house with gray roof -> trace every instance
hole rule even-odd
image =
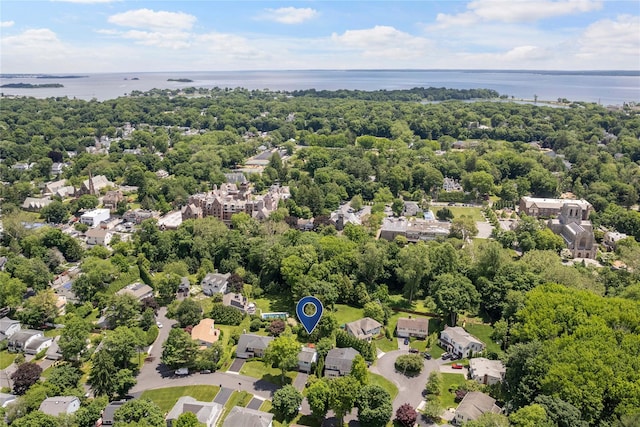
[[[10,337],[15,333],[21,330],[21,325],[19,321],[11,319],[5,316],[6,317],[0,318],[0,341],[1,341]]]
[[[469,376],[474,380],[481,384],[490,385],[498,383],[502,381],[506,373],[506,369],[501,360],[492,360],[482,357],[479,358],[475,358],[469,359]]]
[[[47,349],[51,346],[53,342],[53,338],[49,337],[41,336],[35,336],[27,342],[27,343],[24,347],[24,354],[35,355],[42,351]]]
[[[212,402],[205,402],[199,401],[190,396],[181,396],[166,417],[166,421],[167,427],[171,427],[182,413],[190,412],[197,416],[198,421],[207,427],[211,427],[215,426],[222,413],[223,408],[220,404]]]
[[[144,299],[152,297],[154,293],[152,288],[148,285],[141,283],[137,282],[132,284],[131,284],[120,290],[115,294],[117,295],[130,294],[136,298],[140,301],[144,300]]]
[[[429,320],[426,318],[399,318],[396,325],[397,336],[403,338],[413,337],[424,338],[428,337],[429,327]]]
[[[382,327],[382,324],[375,320],[369,317],[365,317],[356,321],[345,324],[345,328],[346,332],[355,337],[359,339],[370,341],[372,337],[379,335]]]
[[[223,427],[273,427],[273,414],[261,411],[243,407],[236,406],[231,409],[222,426]]]
[[[114,424],[114,414],[120,407],[126,403],[125,399],[120,401],[114,401],[109,403],[105,408],[102,413],[101,420],[102,420],[101,425],[104,426],[110,426]]]
[[[236,358],[245,359],[256,357],[262,357],[269,344],[274,338],[269,336],[263,336],[252,334],[242,334],[239,338],[236,351]]]
[[[201,282],[201,285],[203,293],[208,296],[211,296],[217,293],[225,294],[227,292],[228,280],[231,275],[230,273],[221,274],[216,272],[217,273],[209,273],[205,276]]]
[[[485,413],[500,413],[502,409],[495,404],[496,400],[486,394],[479,392],[468,392],[458,406],[455,412],[453,423],[457,425],[461,425],[470,421],[476,420]]]
[[[317,362],[317,352],[315,348],[304,346],[298,355],[298,369],[303,372],[310,373],[313,364]]]
[[[75,396],[55,396],[44,399],[39,408],[40,411],[48,415],[56,417],[62,414],[71,414],[76,412],[80,406],[80,400]]]
[[[345,348],[334,348],[329,351],[325,359],[325,365],[324,376],[329,377],[335,377],[347,375],[351,372],[353,361],[360,352],[350,347]]]
[[[440,333],[440,345],[449,352],[460,357],[469,357],[485,350],[485,344],[477,338],[469,333],[461,327],[452,327],[446,326],[444,330]]]
[[[228,293],[223,296],[222,303],[226,306],[235,308],[241,311],[250,315],[255,314],[255,304],[248,301],[248,299],[241,294],[237,293]]]
[[[9,352],[24,352],[26,347],[31,341],[37,337],[43,337],[43,332],[38,330],[26,329],[25,330],[21,330],[13,334],[8,340],[7,347]]]

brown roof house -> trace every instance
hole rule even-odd
[[[426,338],[428,335],[429,327],[428,329],[429,322],[427,318],[399,318],[398,320],[396,329],[398,337],[405,338],[411,337]]]
[[[194,326],[191,331],[191,335],[192,339],[196,341],[203,347],[210,347],[213,343],[217,342],[220,336],[220,330],[215,328],[215,324],[214,320],[209,318],[205,318],[200,321],[199,324]]]
[[[226,417],[222,427],[273,427],[273,414],[244,407],[234,406]]]
[[[55,396],[44,399],[39,408],[40,411],[48,415],[56,417],[62,414],[71,414],[76,412],[80,406],[80,401],[78,397],[74,396]]]
[[[223,408],[220,404],[213,402],[205,402],[199,401],[190,396],[181,396],[166,417],[166,421],[167,427],[171,427],[182,413],[190,412],[197,416],[198,421],[208,427],[214,427],[222,414]]]
[[[345,348],[334,348],[329,351],[325,359],[325,365],[324,376],[329,377],[335,377],[347,375],[351,372],[353,361],[360,352],[350,347]]]
[[[245,359],[256,357],[262,357],[269,344],[274,338],[269,336],[261,336],[253,334],[242,334],[239,339],[236,351],[236,358]]]
[[[345,324],[345,330],[351,335],[359,339],[370,341],[372,337],[379,335],[382,327],[382,324],[372,318],[366,317],[356,321]]]
[[[476,420],[485,413],[500,413],[502,409],[495,404],[496,400],[491,397],[490,396],[480,392],[468,392],[465,396],[456,409],[453,421],[456,425],[461,425],[470,421]]]

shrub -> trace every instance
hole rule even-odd
[[[423,367],[423,360],[422,356],[414,354],[410,354],[406,355],[402,355],[397,358],[395,362],[395,369],[404,373],[412,375],[420,373]]]
[[[235,326],[239,325],[242,322],[244,315],[241,311],[232,307],[228,307],[221,304],[214,304],[210,314],[211,318],[212,318],[219,324]]]
[[[150,345],[154,343],[157,338],[159,334],[159,330],[158,326],[154,325],[152,325],[148,330],[146,333],[146,341],[147,345]]]
[[[258,331],[262,326],[262,321],[258,319],[253,319],[250,323],[249,330],[252,332]]]
[[[396,414],[396,420],[403,426],[409,427],[414,425],[417,419],[417,413],[413,407],[407,403],[402,405],[397,409]]]

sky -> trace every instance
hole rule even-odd
[[[111,72],[343,69],[523,69],[546,70],[640,70],[640,0],[587,0],[361,1],[196,1],[52,0],[48,1],[2,0],[0,4],[0,73],[88,73]]]

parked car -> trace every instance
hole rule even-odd
[[[442,353],[441,359],[443,360],[447,360],[452,356],[448,353],[444,353],[443,355]]]
[[[410,348],[409,351],[409,353],[419,353],[419,350],[415,348]]]
[[[410,340],[408,339],[410,338],[405,338],[404,341],[404,345],[409,345]]]
[[[454,369],[463,369],[463,365],[462,365],[458,363],[455,363],[450,366]]]
[[[431,360],[432,356],[429,354],[431,353],[425,352],[424,351],[423,356],[424,358],[428,360]]]
[[[200,373],[203,374],[210,374],[212,371],[208,369],[203,369],[205,370],[201,370]]]
[[[163,324],[161,322],[157,321],[156,324],[158,328],[162,328],[163,326]]]
[[[175,371],[175,375],[181,376],[185,376],[189,374],[189,369],[187,368],[180,368]]]

